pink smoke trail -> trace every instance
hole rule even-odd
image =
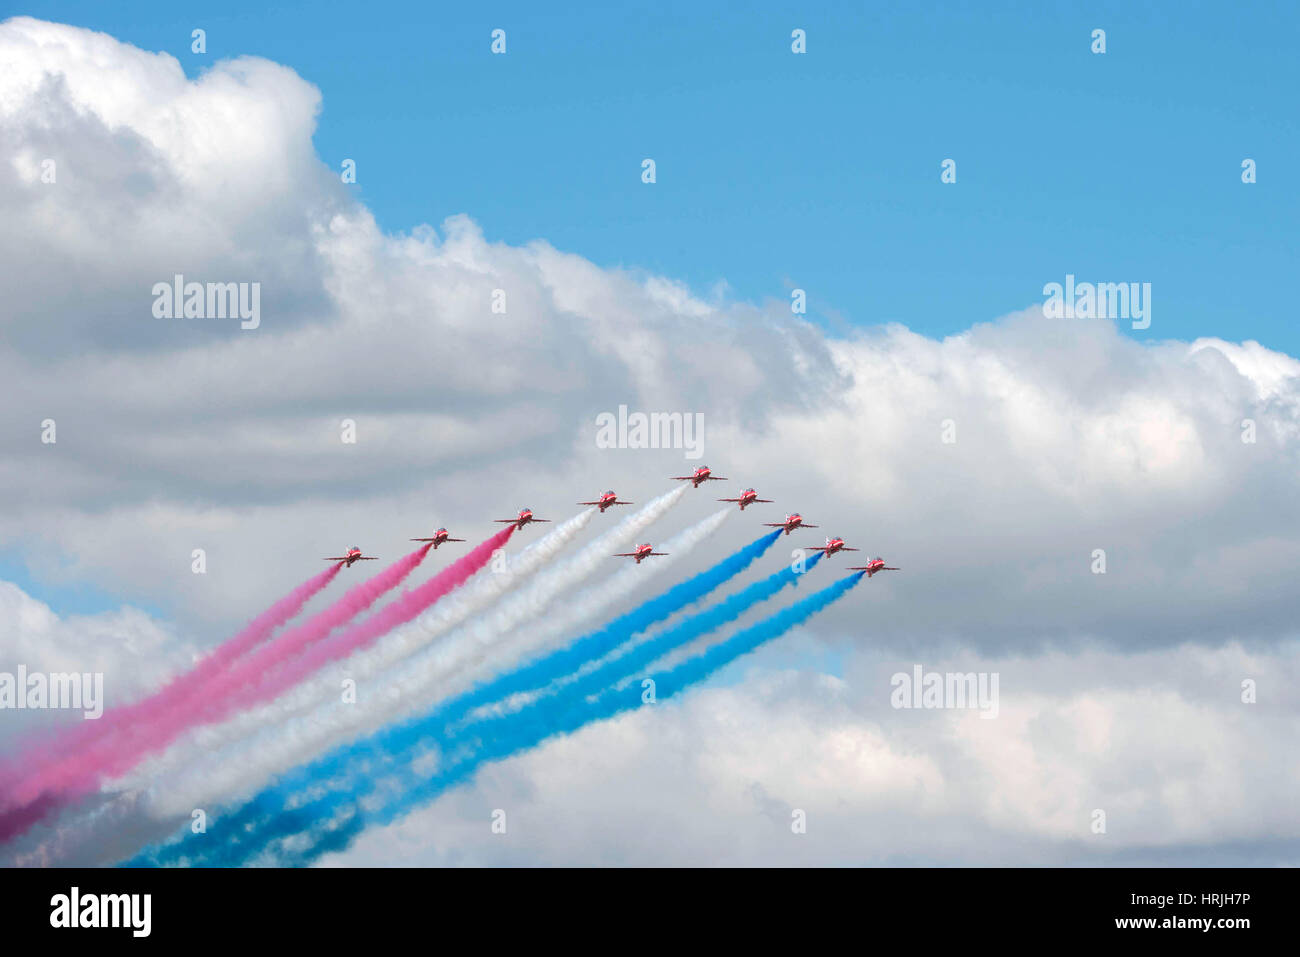
[[[492,555],[509,540],[516,527],[508,526],[479,545],[424,584],[407,592],[364,621],[313,645],[291,660],[282,660],[276,670],[249,670],[244,676],[237,676],[233,671],[222,678],[219,686],[209,686],[202,701],[195,702],[186,718],[187,726],[219,721],[236,710],[273,699],[329,662],[340,659],[373,643],[378,637],[411,620],[441,598],[462,585],[491,559]],[[178,734],[167,727],[146,729],[151,738],[142,747],[150,751],[164,745]],[[116,776],[128,770],[142,755],[128,754],[107,768],[107,777]],[[239,677],[247,679],[240,685]]]
[[[3,803],[14,809],[0,815],[0,842],[25,830],[55,807],[95,789],[108,769],[122,773],[150,753],[136,742],[159,740],[164,744],[198,722],[204,703],[220,697],[266,673],[371,606],[383,594],[400,584],[423,560],[431,546],[427,544],[389,566],[369,580],[354,587],[331,606],[253,652],[232,660],[224,670],[210,672],[205,682],[188,686],[185,696],[167,695],[164,701],[155,696],[132,708],[132,724],[117,723],[112,730],[116,734],[98,734],[87,749],[61,754],[60,758],[22,779],[5,794]],[[39,799],[43,809],[33,820],[32,812],[25,812],[24,806]],[[329,570],[337,575],[338,565]],[[165,737],[157,731],[167,729]]]
[[[462,585],[489,560],[510,538],[516,527],[508,526],[478,546],[473,551],[422,586],[406,593],[366,620],[312,647],[278,673],[265,676],[260,685],[251,692],[251,701],[241,701],[240,705],[273,698],[329,662],[342,659],[372,644],[378,637],[411,620],[444,596]]]
[[[300,585],[253,620],[241,631],[219,646],[187,672],[178,675],[160,689],[142,700],[109,711],[96,721],[86,722],[24,747],[22,752],[0,771],[0,793],[4,793],[18,780],[61,759],[66,755],[83,749],[156,708],[170,706],[186,697],[232,662],[263,642],[275,630],[296,616],[308,601],[330,584],[340,571],[341,565],[337,563]]]
[[[515,526],[506,527],[423,585],[410,591],[367,620],[312,648],[312,643],[325,638],[334,625],[311,627],[366,586],[360,586],[330,609],[230,668],[177,708],[149,722],[137,724],[130,735],[111,740],[91,755],[76,756],[41,776],[38,788],[28,785],[21,794],[22,801],[47,801],[52,791],[60,805],[96,789],[103,778],[118,776],[192,727],[220,720],[236,709],[271,699],[327,663],[372,643],[377,637],[408,621],[474,575],[509,539]],[[418,564],[431,546],[427,545],[372,580],[371,584],[410,562],[406,574]],[[0,840],[9,837],[0,821]],[[353,615],[365,609],[355,607]]]

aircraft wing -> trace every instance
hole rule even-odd
[[[610,557],[636,557],[637,553],[615,553]]]
[[[862,549],[851,547],[845,546],[841,546],[840,550],[847,551],[857,551]]]
[[[377,557],[371,556],[359,556],[354,560],[377,560]]]
[[[665,556],[669,554],[671,553],[669,553],[650,552],[649,555],[654,556]]]
[[[349,560],[345,557],[328,557],[323,559],[329,561],[346,561]]]
[[[711,475],[707,477],[707,480],[717,481],[728,480],[726,477],[714,476]]]
[[[798,527],[801,528],[818,528],[818,526],[801,523]]]
[[[413,538],[409,541],[420,542],[432,542],[436,540],[435,538]]]
[[[756,498],[752,501],[762,503],[772,503],[774,500],[769,500],[758,498]]]
[[[717,501],[724,502],[738,502],[741,500],[738,498],[721,498]]]
[[[443,541],[452,542],[462,542],[466,541],[465,539],[453,538],[448,538]]]
[[[589,506],[597,506],[601,504],[600,502],[581,502],[576,504],[580,505]],[[622,503],[610,503],[613,504],[624,504]]]
[[[493,522],[502,523],[515,523],[519,521],[518,517],[513,519],[495,520]]]

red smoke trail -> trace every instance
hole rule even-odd
[[[53,791],[61,805],[96,788],[102,778],[121,774],[192,727],[220,720],[235,710],[273,698],[327,663],[372,643],[377,637],[408,621],[461,584],[482,567],[510,538],[515,526],[508,526],[421,586],[404,594],[376,615],[326,641],[322,641],[333,627],[319,623],[367,586],[359,586],[325,612],[230,668],[177,708],[134,727],[132,734],[110,741],[90,755],[78,755],[40,776],[39,782],[26,782],[18,800],[29,801]],[[427,545],[365,584],[372,584],[405,567],[402,578],[420,562],[431,546]],[[30,825],[29,815],[17,813],[0,820],[0,841]],[[353,608],[354,615],[378,598],[377,593],[362,606]]]
[[[32,774],[33,769],[48,767],[68,754],[84,749],[105,736],[162,707],[170,706],[194,693],[196,689],[231,663],[265,640],[275,630],[296,616],[306,603],[331,583],[342,566],[337,563],[300,585],[253,620],[241,631],[219,646],[187,672],[175,677],[163,687],[143,700],[111,710],[95,721],[86,721],[42,741],[24,747],[23,752],[0,771],[0,793],[5,793],[17,781]]]

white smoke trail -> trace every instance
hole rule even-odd
[[[364,688],[359,681],[356,703],[337,703],[338,684],[331,689],[330,699],[311,712],[286,719],[281,713],[274,724],[216,755],[205,754],[177,777],[151,785],[155,802],[165,815],[194,808],[198,794],[210,802],[253,792],[277,772],[310,760],[338,743],[371,732],[404,713],[417,711],[429,703],[440,679],[466,657],[476,654],[484,645],[541,612],[566,589],[609,562],[610,551],[637,535],[681,500],[684,486],[657,498],[587,546],[569,560],[545,569],[530,583],[442,639],[401,660],[399,667],[384,668],[363,654],[348,659],[351,674],[363,673],[372,678]]]
[[[599,584],[589,588],[544,616],[534,616],[528,625],[510,631],[486,644],[491,637],[491,619],[509,617],[493,615],[485,622],[474,622],[474,637],[484,640],[485,645],[472,660],[462,660],[449,676],[438,682],[437,699],[445,700],[474,685],[484,676],[469,673],[472,666],[487,661],[492,675],[508,671],[520,660],[547,650],[546,645],[554,643],[556,636],[570,637],[575,626],[582,624],[648,581],[652,574],[663,572],[676,560],[683,558],[697,545],[720,527],[733,510],[724,508],[660,545],[669,554],[647,566],[630,565]],[[300,798],[315,796],[338,787],[350,789],[359,777],[389,774],[393,767],[421,761],[428,755],[412,757],[408,752],[368,756],[342,768],[327,781],[313,780],[306,782],[287,803],[292,807]],[[509,625],[504,619],[496,624]]]
[[[72,834],[114,827],[135,833],[135,847],[167,838],[199,806],[210,807],[250,793],[279,771],[314,758],[340,739],[348,740],[381,727],[394,717],[428,706],[430,692],[445,693],[437,679],[450,669],[458,671],[491,657],[494,670],[503,664],[497,660],[492,640],[506,634],[517,655],[541,646],[593,616],[683,556],[721,525],[730,511],[716,513],[661,546],[671,554],[647,566],[624,568],[601,586],[588,589],[544,617],[538,617],[563,590],[608,562],[610,551],[634,537],[679,501],[685,489],[676,489],[643,507],[564,564],[547,569],[523,590],[510,596],[484,619],[471,622],[397,668],[388,696],[346,707],[334,704],[242,741],[234,753],[205,754],[190,768],[147,786],[149,790],[124,795],[121,812],[99,811],[99,828],[68,827],[59,835],[58,850],[43,849],[43,856],[84,860],[85,851],[97,847],[93,833]],[[368,653],[367,675],[382,669],[386,657]],[[455,620],[444,609],[439,622]],[[513,629],[531,619],[532,623],[516,634]],[[352,657],[348,670],[355,672],[358,656]],[[340,685],[332,684],[331,697]]]
[[[492,673],[504,672],[534,653],[546,651],[561,637],[569,638],[577,627],[592,619],[656,575],[666,572],[673,563],[685,557],[694,547],[716,531],[735,510],[723,509],[709,516],[661,545],[667,555],[644,566],[630,565],[599,584],[586,589],[559,608],[554,609],[544,616],[539,616],[486,647],[474,658],[463,661],[450,680],[438,686],[439,699],[444,699],[467,689],[483,676],[469,673],[468,669],[490,660]]]
[[[121,792],[125,798],[97,807],[85,822],[79,819],[88,814],[78,806],[67,810],[56,830],[38,843],[21,841],[4,850],[9,861],[37,865],[47,859],[73,859],[90,863],[104,860],[97,853],[92,861],[86,855],[95,851],[97,838],[111,843],[115,830],[133,821],[146,827],[145,835],[154,835],[158,826],[143,819],[163,817],[171,827],[173,815],[180,813],[177,806],[157,807],[159,790],[170,779],[197,767],[210,767],[214,756],[285,722],[290,717],[336,701],[345,678],[361,681],[390,667],[497,600],[511,588],[548,564],[598,513],[589,507],[502,563],[476,575],[464,586],[443,597],[413,622],[384,636],[372,646],[324,669],[270,703],[240,713],[227,721],[194,729],[161,754],[149,758],[111,786],[111,792]],[[189,794],[195,800],[184,812],[185,817],[204,800],[200,791]]]
[[[434,639],[495,602],[511,588],[548,564],[591,520],[597,510],[587,509],[508,559],[498,568],[493,565],[473,577],[465,586],[446,595],[414,621],[380,638],[375,644],[321,670],[317,674],[267,704],[242,712],[223,722],[194,729],[165,752],[146,761],[121,779],[118,789],[143,788],[198,761],[208,764],[213,754],[283,723],[294,715],[307,712],[338,699],[345,678],[355,681],[358,687],[368,679],[397,664]]]
[[[436,649],[432,648],[399,677],[399,701],[416,694],[422,697],[418,710],[465,691],[486,676],[474,670],[486,663],[490,674],[504,673],[535,653],[543,653],[560,638],[571,638],[574,631],[681,559],[721,526],[733,510],[726,509],[716,512],[659,546],[669,554],[647,565],[629,565],[599,584],[588,588],[559,607],[548,609],[546,601],[524,592],[503,603],[494,613],[457,631]],[[614,532],[598,540],[573,560],[573,564],[586,564],[593,556],[598,563],[609,556],[608,548],[617,547]],[[398,715],[394,708],[372,727],[377,730]],[[428,664],[429,671],[416,671],[415,664]],[[534,587],[539,590],[545,585],[540,575]],[[436,695],[428,694],[436,679]],[[458,649],[451,648],[459,639],[461,643]]]

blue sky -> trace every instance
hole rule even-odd
[[[51,569],[34,569],[29,566],[21,550],[17,548],[2,548],[0,552],[0,582],[11,582],[31,597],[48,605],[60,615],[92,614],[120,609],[124,603],[121,597],[102,590],[79,576],[70,576],[64,573],[51,573]],[[156,618],[166,618],[173,610],[154,603],[134,600],[128,603]]]
[[[1293,102],[1300,74],[1293,50],[1300,14],[1294,4],[806,4],[569,4],[559,11],[532,4],[246,3],[235,0],[199,13],[166,3],[28,3],[25,13],[103,30],[143,48],[171,52],[193,76],[219,58],[252,53],[289,65],[323,91],[317,150],[329,165],[356,160],[359,192],[387,230],[401,231],[463,211],[480,223],[489,239],[516,244],[540,237],[601,264],[648,270],[686,281],[702,295],[724,280],[733,299],[787,301],[791,286],[807,289],[811,313],[831,329],[896,320],[930,335],[947,334],[1041,300],[1043,283],[1065,279],[1151,282],[1153,324],[1138,336],[1156,339],[1218,335],[1300,354],[1288,282],[1296,260],[1300,201],[1294,174],[1300,144]],[[1259,183],[1242,185],[1239,166],[1246,156],[1257,161]],[[491,29],[507,30],[507,55],[489,53]],[[190,30],[207,30],[207,56],[190,53]],[[807,30],[808,54],[790,53],[790,31]],[[957,184],[940,184],[940,162],[957,160]],[[1107,30],[1106,54],[1090,53],[1090,32]],[[641,160],[657,161],[658,183],[641,183]]]

